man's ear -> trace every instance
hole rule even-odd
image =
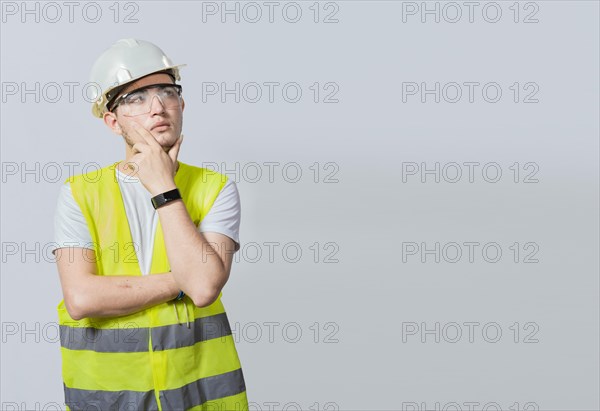
[[[122,131],[120,126],[117,120],[116,115],[112,112],[105,112],[103,116],[104,123],[110,128],[112,132],[118,135],[122,135]]]
[[[185,105],[185,101],[182,96],[181,100],[182,98],[182,112],[184,109]]]

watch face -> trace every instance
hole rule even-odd
[[[164,198],[168,201],[180,198],[179,192],[177,191],[168,191],[170,192],[163,193]]]

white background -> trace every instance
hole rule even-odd
[[[598,215],[599,9],[597,1],[479,2],[469,23],[469,8],[459,1],[462,18],[450,23],[456,11],[443,2],[426,4],[441,16],[408,14],[415,3],[386,1],[278,2],[271,23],[264,2],[258,2],[263,17],[253,24],[256,9],[229,1],[227,7],[240,10],[240,16],[206,13],[223,2],[78,2],[71,17],[65,3],[26,3],[32,13],[23,15],[21,2],[2,2],[1,51],[2,269],[1,278],[2,364],[0,389],[2,409],[53,409],[63,402],[56,306],[62,297],[56,266],[47,247],[52,241],[55,199],[73,161],[76,173],[124,159],[124,143],[95,118],[81,93],[96,57],[120,37],[142,38],[158,44],[175,62],[189,64],[181,70],[185,101],[184,140],[179,159],[190,164],[224,163],[220,170],[236,179],[242,200],[241,249],[222,297],[235,334],[252,409],[410,409],[412,402],[424,409],[476,402],[475,410],[494,402],[503,409],[531,407],[547,410],[599,409]],[[202,94],[208,82],[233,88],[236,82],[262,84],[263,97],[254,104],[250,98]],[[435,83],[461,85],[463,98],[452,104],[455,89],[447,87],[436,104],[434,94],[402,96],[403,84],[415,82],[433,90]],[[432,254],[407,255],[407,242],[433,249],[436,244],[462,244],[463,257],[452,263],[456,248],[446,247],[437,264]],[[298,83],[303,95],[295,104],[284,100],[279,87],[270,103],[265,82]],[[437,184],[434,175],[403,175],[410,162],[433,169],[437,161],[445,172]],[[498,262],[486,262],[480,251],[486,243],[499,243],[503,253]],[[495,104],[485,100],[480,90],[487,83],[498,83],[503,95]],[[503,174],[497,183],[486,181],[480,172],[485,164],[498,165]],[[335,83],[337,102],[325,103],[326,83]],[[462,164],[463,178],[449,182],[455,172],[448,163]],[[480,243],[471,263],[464,242]],[[465,82],[480,83],[470,103]],[[464,162],[479,163],[471,183]],[[471,343],[464,323],[478,323]],[[321,92],[316,104],[311,86],[317,82]],[[74,98],[68,98],[68,82],[76,82]],[[534,251],[538,262],[524,263],[525,257]],[[269,176],[268,162],[277,162],[272,180]],[[534,89],[536,102],[522,102]],[[272,261],[267,243],[277,243]],[[299,21],[292,23],[297,7],[303,11]],[[511,245],[521,248],[516,264]],[[491,342],[498,327],[503,331],[497,342]],[[518,103],[511,87],[518,82]],[[294,246],[303,252],[296,263]],[[492,24],[497,7],[503,14]],[[457,327],[464,333],[453,343]],[[515,183],[514,162],[520,173]],[[302,177],[294,183],[298,167]]]

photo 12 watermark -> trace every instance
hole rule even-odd
[[[101,87],[98,83],[92,82],[62,81],[57,81],[35,82],[13,81],[3,81],[1,84],[1,100],[3,104],[37,104],[76,103],[94,103],[96,95],[101,95]]]
[[[424,344],[433,343],[437,344],[444,343],[465,343],[469,344],[480,343],[488,343],[511,342],[515,344],[523,343],[528,344],[539,344],[538,334],[540,330],[539,324],[533,321],[517,322],[506,324],[501,324],[495,321],[485,322],[474,321],[428,322],[404,321],[401,323],[402,343],[417,343]]]
[[[503,101],[515,103],[540,103],[538,96],[540,88],[538,83],[531,81],[506,83],[502,84],[495,81],[491,81],[483,83],[476,81],[466,81],[460,82],[452,81],[443,83],[439,82],[427,82],[405,81],[401,85],[401,99],[402,103],[438,104],[442,102],[451,104],[460,103],[467,103],[472,104],[481,102],[494,104]]]
[[[124,1],[64,1],[60,2],[52,1],[2,1],[0,5],[2,24],[44,24],[79,23],[96,24],[102,22],[107,22],[131,24],[140,23],[140,5],[144,2]]]
[[[485,263],[495,264],[504,261],[515,263],[536,264],[540,262],[539,257],[540,247],[537,242],[531,241],[504,243],[493,241],[482,242],[478,241],[464,241],[460,242],[452,241],[443,243],[439,242],[428,242],[402,241],[401,246],[402,263],[419,263],[424,264],[433,263],[437,264],[444,263],[454,264],[459,263],[466,263],[470,264]]]
[[[334,24],[340,22],[340,3],[328,1],[289,2],[269,1],[258,2],[252,1],[223,1],[217,2],[201,1],[201,23],[211,23],[216,22],[229,24],[286,23],[295,24],[304,21],[315,23]]]
[[[498,2],[462,1],[401,1],[401,23],[439,24],[476,23],[486,23],[495,24],[505,21],[514,23],[535,24],[540,22],[540,3],[530,1],[502,1]]]
[[[202,103],[209,103],[213,102],[224,103],[297,103],[304,101],[315,103],[339,103],[340,85],[336,82],[332,81],[305,83],[301,84],[295,81],[281,82],[277,81],[245,82],[226,82],[204,81],[201,86]]]
[[[538,411],[547,409],[541,409],[538,403],[532,401],[522,402],[514,402],[510,403],[503,401],[461,401],[459,402],[455,401],[445,402],[428,400],[430,401],[402,401],[400,410],[405,411],[501,411],[505,410],[516,411]]]
[[[497,183],[501,181],[510,181],[516,184],[521,183],[529,184],[540,182],[538,174],[540,170],[539,164],[531,161],[525,162],[514,162],[509,164],[493,161],[484,162],[474,161],[466,161],[460,162],[454,161],[442,163],[438,162],[429,162],[403,161],[401,165],[402,183],[458,183]]]

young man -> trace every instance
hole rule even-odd
[[[231,270],[233,253],[239,249],[240,200],[235,183],[220,173],[186,164],[177,160],[181,146],[184,103],[181,92],[179,69],[156,45],[142,40],[121,39],[99,57],[92,69],[92,81],[101,88],[91,112],[126,141],[125,159],[90,173],[70,177],[60,191],[55,218],[55,253],[64,298],[58,306],[65,400],[68,410],[248,410],[244,378],[224,307],[220,299]]]

